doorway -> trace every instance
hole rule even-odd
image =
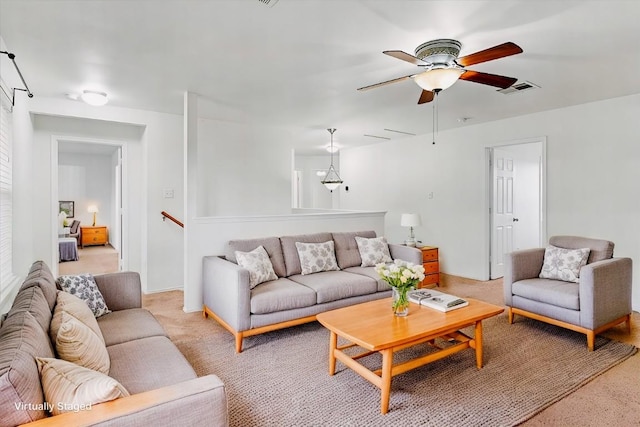
[[[52,194],[57,214],[58,199],[74,201],[74,217],[85,227],[84,231],[90,233],[104,230],[107,245],[101,246],[84,246],[84,249],[79,249],[80,257],[79,263],[82,263],[83,253],[87,256],[91,255],[92,259],[101,258],[106,263],[94,262],[89,265],[111,265],[111,271],[120,271],[127,268],[127,253],[126,240],[122,238],[127,224],[124,206],[126,185],[125,180],[126,145],[120,141],[110,141],[71,137],[54,137],[52,143]],[[58,240],[56,237],[53,254],[56,259],[50,264],[58,267]],[[102,270],[86,272],[99,273],[107,272]]]
[[[545,180],[545,150],[546,140],[541,138],[488,147],[489,171],[490,175],[489,182],[490,186],[489,199],[490,212],[489,219],[489,279],[503,278],[506,255],[511,251],[543,246],[546,239],[546,220],[545,209],[546,203]]]

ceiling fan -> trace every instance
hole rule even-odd
[[[504,89],[515,83],[518,79],[492,74],[469,70],[465,67],[521,53],[522,49],[514,43],[508,42],[462,57],[458,58],[462,45],[459,41],[451,39],[436,39],[422,44],[415,49],[415,56],[402,51],[396,50],[382,51],[387,55],[413,64],[424,69],[420,72],[367,86],[362,87],[357,90],[367,90],[412,78],[423,89],[417,104],[430,103],[436,94],[452,85],[459,79],[492,86]]]

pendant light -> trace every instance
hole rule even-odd
[[[343,182],[337,172],[333,164],[333,135],[336,130],[337,129],[331,128],[327,130],[331,136],[330,146],[331,158],[331,163],[329,169],[328,169],[324,178],[321,182],[328,190],[332,191],[338,187]]]

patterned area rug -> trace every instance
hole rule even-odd
[[[384,426],[407,425],[446,426],[511,426],[523,422],[604,372],[635,354],[637,350],[634,346],[598,337],[595,352],[587,351],[585,335],[520,317],[510,326],[504,314],[483,322],[484,338],[484,369],[476,370],[474,350],[469,349],[393,378],[389,410],[387,415],[380,415],[380,390],[339,362],[335,376],[328,376],[328,356],[329,332],[316,322],[245,339],[243,353],[235,354],[233,337],[227,333],[210,338],[175,342],[199,375],[214,373],[224,381],[228,393],[230,422],[234,426]],[[397,354],[396,358],[408,358],[431,351],[428,345],[420,345]],[[361,360],[371,367],[380,367],[381,359],[377,354]]]

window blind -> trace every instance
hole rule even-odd
[[[8,106],[4,102],[0,102],[0,301],[4,301],[10,291],[10,286],[13,279],[12,262],[12,140],[11,113]]]

